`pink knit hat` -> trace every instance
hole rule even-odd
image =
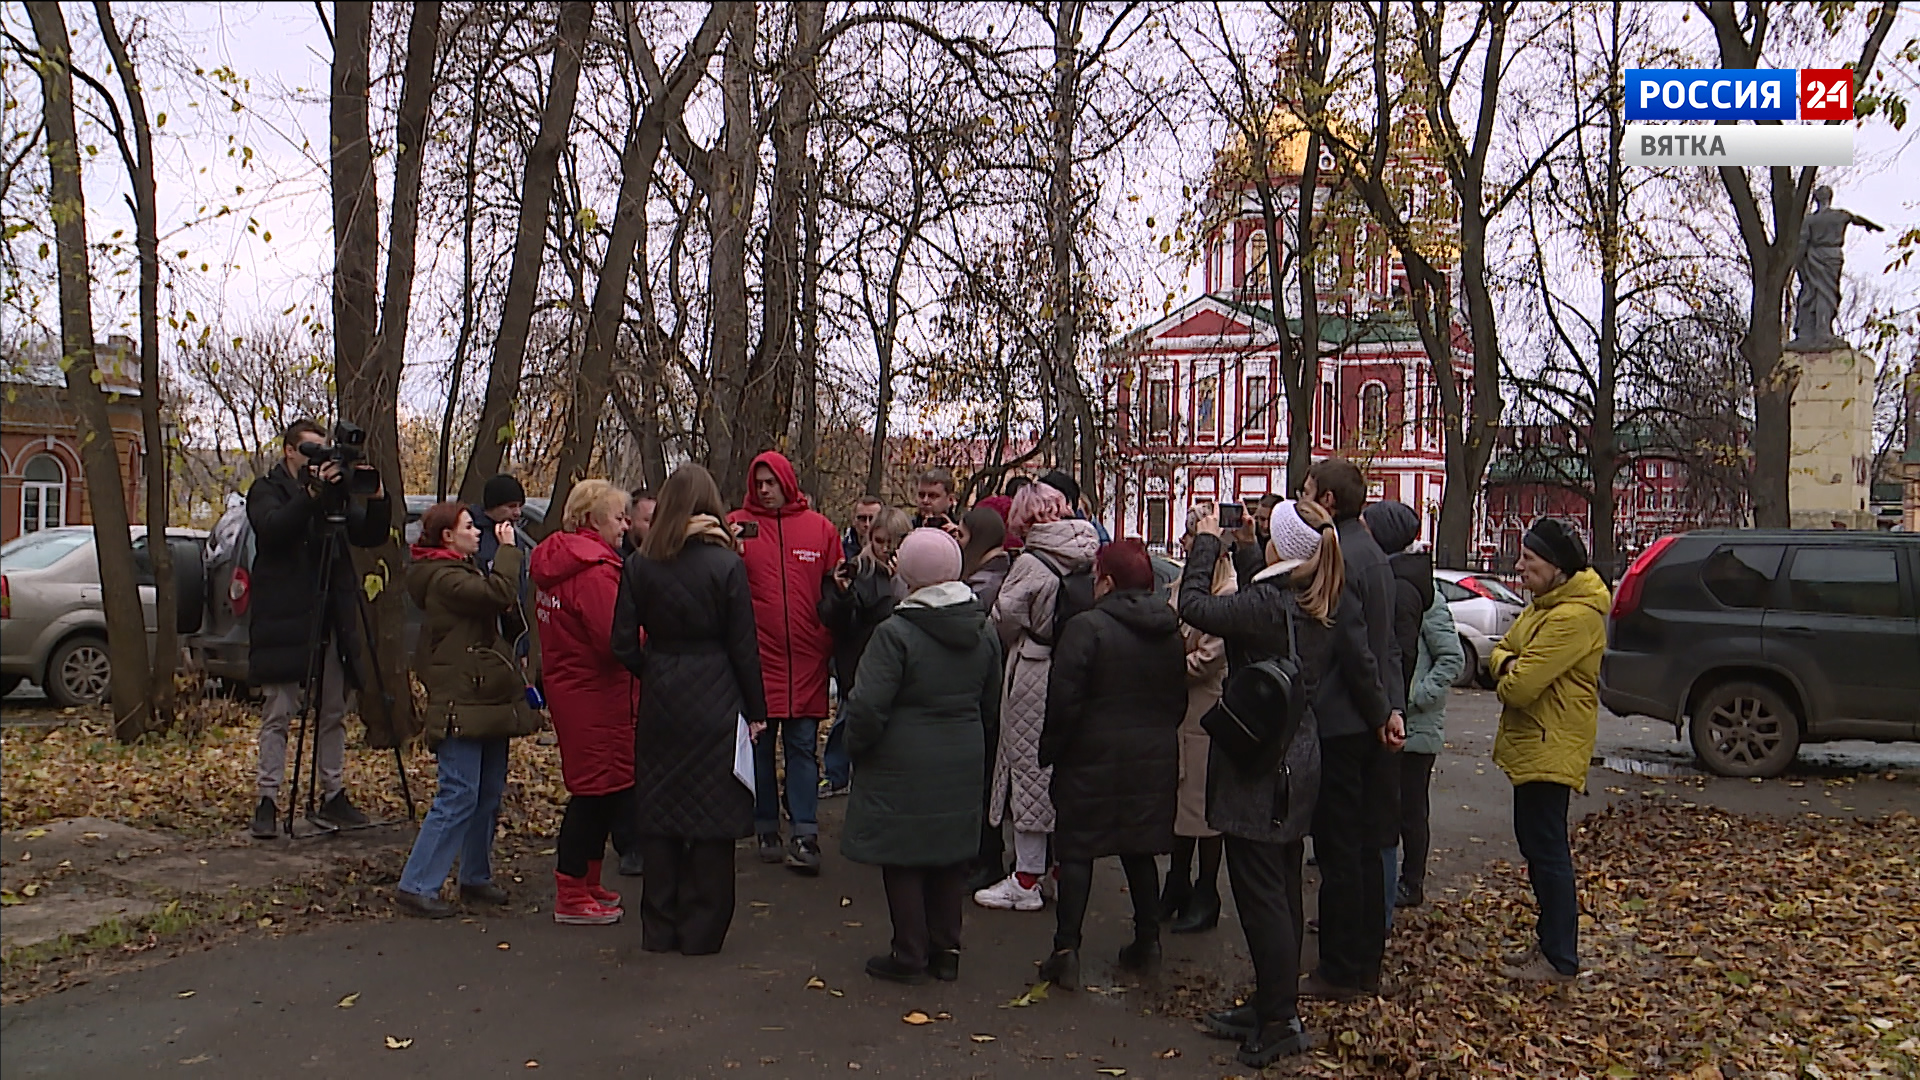
[[[957,580],[962,566],[962,553],[959,544],[945,531],[933,528],[920,528],[909,532],[899,545],[895,557],[895,574],[910,591]]]

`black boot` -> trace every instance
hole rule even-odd
[[[1402,878],[1396,888],[1395,906],[1402,908],[1413,908],[1421,906],[1424,902],[1423,886],[1416,884],[1410,884],[1406,879]]]
[[[1177,865],[1165,880],[1159,900],[1159,913],[1162,921],[1171,924],[1176,924],[1189,904],[1194,892],[1193,883],[1183,874],[1179,874]]]
[[[1317,1041],[1314,1036],[1307,1032],[1299,1019],[1295,1018],[1263,1024],[1257,1033],[1245,1041],[1237,1055],[1241,1064],[1254,1069],[1263,1069],[1282,1057],[1306,1053],[1316,1045]]]
[[[929,958],[928,973],[935,979],[947,982],[956,981],[959,975],[960,957],[960,949],[946,949],[944,950],[935,950]]]
[[[1133,942],[1121,950],[1118,957],[1118,963],[1121,969],[1132,973],[1143,974],[1149,973],[1158,967],[1162,954],[1161,946],[1157,933],[1147,936],[1137,934]]]
[[[253,838],[263,840],[273,840],[279,837],[279,827],[277,819],[277,807],[271,798],[263,797],[258,801],[250,823],[250,833]]]
[[[1063,990],[1076,990],[1079,986],[1079,959],[1077,949],[1060,949],[1052,953],[1040,966],[1038,975],[1039,979]]]
[[[871,957],[866,963],[865,970],[869,976],[881,980],[907,985],[925,985],[929,977],[926,968],[915,968],[891,954]]]
[[[1206,1014],[1204,1024],[1209,1034],[1221,1038],[1244,1042],[1257,1036],[1260,1025],[1253,1005],[1249,1003]]]
[[[1222,907],[1217,888],[1210,882],[1203,882],[1185,908],[1180,918],[1171,923],[1170,932],[1176,934],[1187,934],[1208,931],[1217,927]]]

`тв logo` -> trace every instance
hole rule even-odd
[[[1632,69],[1626,72],[1626,121],[1635,122],[1659,120],[1734,121],[1792,120],[1800,118],[1800,72],[1790,69],[1716,70],[1678,70]]]

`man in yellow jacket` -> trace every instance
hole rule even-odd
[[[1503,974],[1520,981],[1569,982],[1578,975],[1578,903],[1567,829],[1569,801],[1575,791],[1584,792],[1597,729],[1597,685],[1611,595],[1599,575],[1589,567],[1585,543],[1564,521],[1543,517],[1525,535],[1516,569],[1533,599],[1492,653],[1490,663],[1503,707],[1493,757],[1514,784],[1514,829],[1539,909],[1536,949],[1503,958]]]

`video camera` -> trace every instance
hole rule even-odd
[[[338,421],[331,435],[332,446],[311,450],[308,444],[302,444],[302,452],[310,467],[317,467],[330,462],[339,464],[342,476],[335,484],[345,484],[345,495],[370,497],[378,493],[381,483],[377,469],[366,463],[366,431],[351,422]]]

